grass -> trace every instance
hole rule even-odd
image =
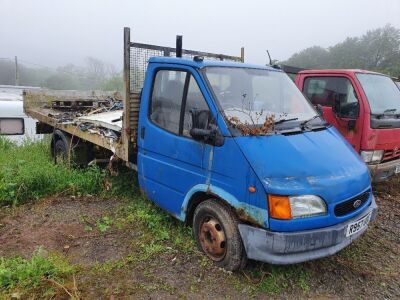
[[[39,248],[32,256],[30,260],[20,257],[6,258],[0,257],[0,298],[5,297],[6,298],[12,294],[17,294],[21,296],[29,296],[25,293],[31,290],[40,291],[40,295],[46,295],[50,298],[55,295],[56,289],[64,286],[65,280],[67,277],[72,275],[75,271],[74,267],[72,266],[60,256],[54,254],[50,254],[41,248]]]
[[[98,168],[78,169],[70,169],[65,166],[55,165],[50,157],[48,142],[26,143],[20,148],[0,138],[0,205],[18,205],[28,201],[32,201],[47,195],[53,195],[61,193],[71,195],[98,195],[104,197],[125,198],[127,203],[121,210],[112,214],[103,216],[86,226],[86,231],[98,230],[101,234],[114,229],[123,230],[128,225],[137,224],[142,235],[134,240],[136,252],[121,260],[97,265],[92,270],[99,276],[104,272],[111,272],[116,269],[121,269],[151,261],[158,256],[171,251],[192,255],[195,250],[195,244],[190,228],[185,226],[161,209],[157,207],[140,194],[135,173],[127,170],[120,170],[119,176],[109,177],[106,172]],[[63,284],[64,278],[73,272],[73,268],[52,256],[45,256],[39,251],[34,253],[31,260],[19,258],[6,259],[0,257],[0,287],[9,292],[14,289],[28,291],[36,286],[41,288],[43,283],[51,279]],[[264,267],[259,270],[249,269],[237,274],[231,274],[231,284],[241,290],[246,289],[250,295],[260,293],[277,294],[289,287],[296,286],[306,293],[309,289],[309,274],[305,268],[296,267]],[[212,265],[208,259],[202,256],[200,266],[207,271]],[[47,286],[41,294],[52,293],[52,289]]]
[[[289,288],[297,287],[301,290],[303,294],[308,294],[310,290],[309,281],[310,273],[303,265],[283,266],[264,265],[259,265],[259,268],[252,268],[242,271],[242,276],[232,279],[237,290],[247,290],[248,295],[265,294],[275,295],[281,293]]]
[[[121,226],[123,222],[134,223],[138,223],[147,229],[148,238],[149,242],[158,243],[162,244],[166,242],[170,242],[181,251],[189,253],[193,251],[194,247],[194,241],[189,227],[183,226],[183,224],[141,195],[138,189],[137,179],[134,172],[126,171],[121,171],[119,175],[110,179],[112,185],[112,189],[106,192],[106,196],[121,197],[128,199],[128,203],[119,213],[119,218],[117,223]]]
[[[90,168],[83,170],[73,169],[69,169],[65,166],[58,166],[54,164],[50,156],[48,143],[44,141],[35,143],[27,142],[20,148],[0,136],[0,205],[15,205],[23,203],[29,200],[36,199],[50,194],[65,193],[77,195],[82,194],[98,194],[102,189],[102,185],[105,175],[97,168]]]

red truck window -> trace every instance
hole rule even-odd
[[[307,98],[315,105],[332,106],[335,98],[339,99],[343,103],[349,103],[347,104],[358,102],[356,94],[354,89],[350,80],[344,77],[307,77],[304,83],[304,87],[303,91]]]

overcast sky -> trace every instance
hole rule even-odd
[[[82,63],[85,57],[90,56],[115,64],[120,69],[122,65],[123,26],[132,27],[131,37],[138,42],[174,46],[176,34],[183,34],[183,48],[235,55],[239,55],[241,46],[245,47],[246,62],[265,64],[267,60],[265,49],[269,49],[274,59],[284,60],[296,52],[310,46],[317,45],[328,47],[350,36],[360,36],[368,30],[383,26],[388,23],[400,29],[400,0],[278,0],[250,1],[204,0],[200,1],[162,0],[141,1],[125,0],[0,0],[0,58],[17,56],[22,60],[53,67],[71,62],[77,64]]]

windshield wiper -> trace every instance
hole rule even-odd
[[[306,128],[309,123],[317,118],[321,118],[320,117],[319,115],[316,115],[311,118],[299,124],[299,126],[303,131]]]
[[[273,124],[280,124],[285,122],[298,120],[297,116],[296,118],[282,119],[280,119],[274,122],[276,123]]]
[[[384,113],[392,113],[390,112],[394,113],[398,110],[396,109],[387,109],[382,113],[386,114]]]

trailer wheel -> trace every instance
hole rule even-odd
[[[54,146],[54,159],[56,164],[68,164],[68,155],[69,151],[68,150],[69,147],[67,146],[63,140],[59,139],[60,140],[57,140]]]
[[[212,199],[203,202],[198,205],[194,213],[193,222],[193,231],[199,250],[203,252],[218,266],[230,271],[234,271],[245,267],[247,259],[245,251],[238,228],[238,219],[228,207]]]
[[[71,144],[71,137],[63,132],[58,132],[54,135],[53,140],[52,154],[56,164],[62,164],[70,166],[78,166],[82,167],[87,166],[90,160],[92,155],[91,150],[88,143],[82,141],[78,139],[73,139]]]

